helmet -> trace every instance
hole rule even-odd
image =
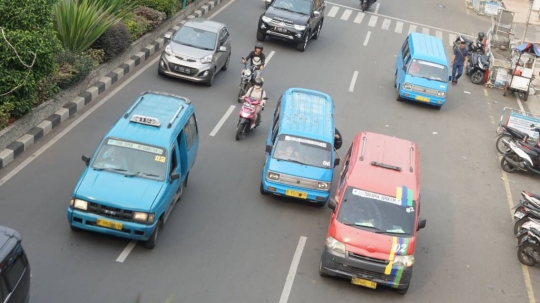
[[[483,32],[479,32],[478,35],[478,39],[480,40],[484,39],[485,35],[485,33]]]
[[[255,78],[254,81],[254,86],[257,86],[262,87],[264,83],[264,79],[261,77],[257,77],[259,78]]]
[[[261,49],[262,52],[264,48],[262,43],[257,43],[254,48],[257,49],[257,48]]]

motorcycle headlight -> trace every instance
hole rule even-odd
[[[136,222],[146,223],[150,224],[154,222],[154,214],[147,213],[143,212],[134,212],[133,216],[133,220],[138,221]]]
[[[276,181],[280,179],[280,175],[276,173],[272,172],[269,171],[267,174],[267,178],[271,180],[276,180]]]
[[[252,73],[251,72],[249,69],[245,69],[247,70],[244,70],[244,75],[247,77],[251,76]]]
[[[296,30],[301,31],[305,30],[306,26],[300,25],[296,25],[295,23],[294,27]]]
[[[407,83],[405,83],[404,85],[403,83],[403,88],[409,90],[413,89],[412,88],[412,85]]]
[[[345,249],[345,244],[329,236],[326,240],[325,246],[326,246],[330,254],[341,257],[345,257],[346,250]]]
[[[212,61],[212,55],[208,55],[206,56],[201,59],[200,58],[200,62],[204,64],[209,63]]]
[[[317,184],[317,188],[321,190],[329,190],[330,188],[330,183],[324,182],[318,182]]]
[[[70,204],[74,208],[86,211],[88,207],[88,202],[83,200],[77,199],[71,199]]]
[[[272,21],[272,18],[271,18],[264,16],[261,18],[263,22],[268,23]]]
[[[393,263],[399,266],[409,267],[413,266],[414,262],[414,256],[410,255],[406,255],[408,256],[396,256],[394,259]]]
[[[167,45],[165,48],[164,52],[168,55],[172,55],[173,54],[172,49],[170,46],[171,45]]]

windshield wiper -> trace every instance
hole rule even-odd
[[[128,171],[126,169],[116,168],[95,168],[95,167],[93,168],[97,171],[107,170],[105,171],[115,171],[124,172]]]
[[[348,226],[356,227],[367,228],[372,230],[376,233],[386,233],[385,231],[373,226],[369,226],[363,225],[359,223],[348,223],[342,222],[342,224],[344,224]]]
[[[159,175],[150,173],[139,172],[135,173],[138,175],[142,175],[141,174],[146,176],[155,177],[160,177]]]
[[[308,165],[305,163],[297,160],[291,159],[283,159],[279,158],[276,160],[281,161],[286,161],[296,163],[302,165]]]

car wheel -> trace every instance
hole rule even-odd
[[[398,86],[397,92],[397,96],[396,100],[401,102],[401,101],[405,100],[400,96],[399,91],[399,87],[401,86]]]
[[[268,192],[265,191],[263,185],[261,181],[260,188],[260,193],[263,195],[268,195]]]
[[[72,225],[70,225],[71,231],[75,232],[79,232],[82,230]]]
[[[395,291],[399,294],[404,295],[408,292],[409,286],[410,284],[406,286],[407,287],[402,289],[398,289]]]
[[[229,54],[226,60],[226,62],[222,68],[223,71],[226,71],[228,68],[230,61],[231,54]]]
[[[266,37],[266,36],[262,31],[258,30],[257,33],[257,40],[260,41],[264,41]]]
[[[297,44],[297,50],[303,52],[304,52],[307,46],[309,39],[309,38],[311,34],[310,32],[307,32],[304,40],[301,42]]]
[[[323,20],[321,20],[317,29],[317,31],[314,37],[312,38],[316,40],[317,39],[318,39],[322,28],[323,22]]]
[[[207,81],[206,85],[209,87],[211,87],[213,84],[216,72],[215,69],[211,76],[211,78]]]
[[[397,70],[395,73],[394,87],[396,88],[397,86]]]
[[[162,224],[162,220],[160,217],[160,219],[154,230],[150,236],[150,238],[144,242],[144,244],[146,248],[151,249],[155,248],[155,247],[157,243],[158,234]]]

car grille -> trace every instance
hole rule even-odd
[[[386,275],[383,273],[379,273],[372,271],[367,270],[349,266],[340,263],[336,263],[336,269],[340,271],[355,275],[366,277],[370,279],[375,279],[390,282],[392,282],[394,278],[393,276]]]
[[[189,75],[195,75],[200,71],[197,69],[181,65],[173,64],[174,63],[169,63],[169,67],[171,71],[182,74]],[[189,73],[183,72],[178,70],[177,68],[185,69],[189,69]]]
[[[294,23],[286,21],[284,21],[273,19],[270,24],[274,24],[279,26],[294,27]]]
[[[437,95],[439,91],[423,87],[413,85],[412,87],[412,91],[417,93],[421,93],[430,95],[435,96],[439,96]]]
[[[120,208],[111,207],[103,205],[97,203],[89,202],[87,212],[95,214],[102,216],[111,218],[124,221],[133,221],[133,211],[120,209]]]
[[[314,189],[318,189],[317,185],[318,181],[303,178],[295,177],[293,176],[280,174],[279,183],[291,185],[305,188]]]
[[[196,59],[190,58],[189,57],[175,56],[176,58],[181,60],[183,61],[192,62],[196,62]]]
[[[371,262],[382,264],[388,264],[389,262],[388,260],[384,260],[380,259],[372,258],[360,255],[350,252],[348,252],[349,256],[355,259],[358,259],[366,261]]]

